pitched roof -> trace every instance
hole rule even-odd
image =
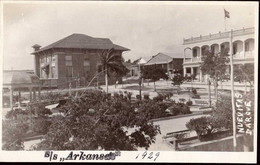
[[[173,59],[173,58],[169,56],[162,53],[158,53],[158,54],[152,57],[153,58],[149,60],[145,65],[162,64],[167,63],[168,63],[172,61]]]
[[[77,34],[75,33],[71,35],[66,37],[47,46],[42,48],[34,53],[54,48],[72,48],[91,49],[109,49],[113,48],[117,50],[119,50],[126,51],[130,49],[114,44],[113,44],[111,40],[107,38],[96,38],[83,34]]]

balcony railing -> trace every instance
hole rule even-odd
[[[192,63],[195,62],[193,63],[201,62],[201,58],[199,57],[195,57],[197,58],[189,58],[184,60],[184,63]]]
[[[237,52],[237,53],[233,55],[233,59],[250,59],[254,58],[255,52],[253,51],[247,51],[245,52]],[[184,61],[184,63],[196,63],[204,61],[199,57],[195,58],[186,58]]]
[[[183,40],[183,44],[188,44],[192,43],[205,41],[215,39],[227,38],[231,36],[230,35],[231,31],[227,32],[221,32],[198,37],[193,37],[186,39]],[[245,35],[248,34],[253,34],[255,31],[254,27],[252,28],[246,28],[238,30],[234,30],[232,34],[233,34],[233,36]]]

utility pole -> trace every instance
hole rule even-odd
[[[230,57],[231,79],[231,92],[232,106],[232,110],[233,126],[233,143],[234,151],[238,150],[237,149],[236,133],[236,114],[235,110],[234,95],[234,78],[233,63],[233,57],[232,36],[233,31],[231,28],[230,37]]]

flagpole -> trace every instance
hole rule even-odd
[[[230,36],[230,60],[231,76],[231,91],[232,107],[232,111],[233,127],[233,143],[234,151],[238,150],[237,149],[236,132],[236,114],[235,110],[234,95],[234,79],[233,62],[233,56],[232,37],[233,29],[231,29]]]
[[[225,22],[225,33],[227,31],[226,26],[226,16],[224,16]]]

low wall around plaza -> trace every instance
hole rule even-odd
[[[178,150],[183,151],[219,151],[228,152],[232,152],[234,151],[233,146],[233,136],[232,136],[221,139],[206,142],[198,143],[200,144],[195,144],[185,148],[181,148]],[[253,151],[253,136],[251,136],[246,139],[242,136],[238,136],[237,139],[237,152],[242,152],[246,150],[249,151]],[[245,146],[246,144],[246,148]]]

